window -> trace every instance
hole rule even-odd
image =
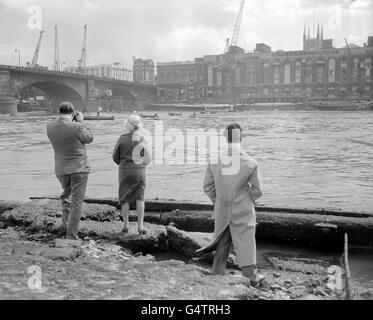
[[[302,67],[298,65],[295,68],[295,83],[301,83],[302,81]]]
[[[371,58],[366,58],[365,61],[365,80],[370,80],[371,78]]]
[[[284,67],[284,84],[290,84],[290,64],[285,64]]]
[[[329,62],[329,70],[328,77],[329,75],[328,79],[329,83],[334,83],[335,81],[335,60],[333,59],[332,58]]]
[[[323,66],[318,66],[317,69],[317,82],[321,83],[322,82],[323,82],[324,73]]]
[[[280,82],[280,68],[279,66],[275,66],[274,69],[274,84],[279,84]]]
[[[352,73],[353,81],[357,81],[359,78],[359,60],[356,56],[353,60],[353,64]]]

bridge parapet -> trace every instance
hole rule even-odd
[[[17,112],[16,96],[20,96],[21,91],[28,86],[35,87],[43,91],[49,96],[51,103],[51,112],[57,112],[59,103],[63,101],[71,101],[79,110],[96,111],[102,102],[109,102],[110,109],[123,110],[140,110],[147,104],[155,101],[157,93],[156,87],[152,85],[85,75],[79,74],[72,74],[41,69],[21,68],[0,65],[0,113],[9,113],[13,114]],[[110,95],[107,94],[109,90],[114,98],[110,101]]]

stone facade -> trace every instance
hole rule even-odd
[[[371,42],[361,47],[352,45],[342,48],[333,48],[331,40],[325,40],[319,36],[319,48],[294,51],[280,51],[273,52],[270,47],[264,44],[258,44],[254,52],[246,52],[242,49],[237,47],[230,47],[228,53],[219,55],[211,55],[196,59],[192,62],[183,62],[163,63],[157,65],[157,78],[158,102],[176,102],[199,103],[203,102],[220,103],[280,102],[300,102],[306,99],[325,100],[373,99],[373,78],[371,65],[373,58],[373,47]],[[315,39],[305,37],[305,46],[313,46]]]
[[[148,59],[148,60],[139,59],[135,59],[134,61],[133,68],[133,78],[134,82],[153,84],[154,84],[155,80],[154,68],[154,64],[153,60]]]

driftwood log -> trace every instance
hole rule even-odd
[[[257,207],[257,225],[256,234],[258,239],[267,240],[273,240],[280,242],[300,243],[313,246],[322,246],[343,248],[344,238],[344,234],[348,232],[349,238],[349,243],[352,245],[366,247],[373,247],[373,215],[367,213],[300,209],[280,208],[273,208]],[[172,201],[150,201],[146,203],[147,211],[145,215],[145,221],[165,225],[171,224],[182,230],[196,232],[213,232],[214,228],[214,221],[212,217],[212,206],[205,204],[183,203]],[[114,206],[118,205],[117,201],[112,198],[98,199],[89,198],[85,200],[87,203],[108,204]],[[133,220],[137,219],[135,214],[129,218]]]

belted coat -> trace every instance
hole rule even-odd
[[[204,180],[204,191],[214,204],[214,231],[212,243],[207,249],[214,247],[225,229],[229,227],[238,263],[241,267],[256,264],[256,248],[255,237],[256,215],[254,203],[258,198],[262,196],[258,174],[258,166],[256,161],[240,148],[237,153],[239,156],[235,167],[231,165],[234,170],[226,170],[226,165],[221,160],[221,156],[215,164],[210,163],[207,168]]]

